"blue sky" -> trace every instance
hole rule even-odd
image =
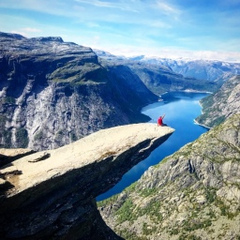
[[[240,0],[114,0],[4,0],[0,0],[0,31],[19,33],[27,37],[48,36],[61,36],[64,41],[70,41],[78,44],[108,51],[114,54],[130,56],[144,54],[144,55],[175,58],[185,58],[214,59],[240,62]]]

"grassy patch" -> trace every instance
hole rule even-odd
[[[183,227],[184,230],[189,232],[194,231],[198,229],[204,229],[212,225],[212,221],[209,219],[208,219],[201,221],[200,219],[196,220],[192,219],[191,221],[186,222],[184,226]]]
[[[163,217],[161,213],[160,214],[161,202],[159,200],[153,199],[143,208],[141,208],[139,207],[136,212],[137,212],[137,215],[140,216],[148,215],[153,222],[158,223],[163,220]]]
[[[206,189],[206,196],[207,200],[210,204],[214,202],[216,198],[216,190],[214,189]]]
[[[142,236],[136,236],[136,233],[134,232],[132,232],[127,229],[122,229],[118,231],[117,231],[119,235],[125,239],[130,240],[149,240],[149,238]]]
[[[100,201],[97,202],[97,205],[99,208],[111,205],[112,204],[115,202],[116,202],[117,198],[118,198],[119,194],[117,194],[113,196],[104,200]]]
[[[34,141],[39,141],[43,139],[43,133],[44,132],[40,131],[34,135]]]
[[[3,103],[6,104],[15,104],[16,102],[15,98],[13,97],[7,96],[6,98],[5,96]]]
[[[5,124],[7,119],[6,116],[2,115],[0,115],[0,129],[4,129],[5,128]]]
[[[151,235],[157,231],[157,227],[155,226],[151,226],[149,225],[145,222],[144,221],[142,228],[142,233],[147,236],[150,235]]]
[[[124,203],[116,212],[116,214],[118,218],[118,222],[119,224],[124,222],[126,221],[130,221],[130,222],[136,219],[136,217],[134,213],[133,212],[133,211],[136,206],[132,201],[131,199],[127,199]]]
[[[185,233],[183,233],[183,235],[182,233],[178,239],[179,240],[202,240],[202,238],[194,235],[192,234],[189,235]]]
[[[25,148],[27,148],[29,141],[28,134],[27,130],[23,128],[19,128],[18,130],[17,128],[16,135],[16,140],[18,147]]]
[[[140,195],[142,197],[147,197],[153,195],[155,195],[157,193],[157,189],[155,188],[145,188],[141,190]]]

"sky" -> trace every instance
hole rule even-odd
[[[221,60],[235,62],[240,62],[240,0],[0,0],[0,32],[19,33],[26,37],[51,36],[61,36],[64,41],[77,43],[77,44],[106,51],[116,55],[132,56],[141,55],[171,58],[184,58]]]

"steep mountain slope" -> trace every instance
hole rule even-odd
[[[89,48],[72,43],[67,43],[58,37],[33,38],[28,39],[16,34],[0,33],[0,134],[0,145],[6,147],[28,147],[36,150],[56,148],[76,140],[90,133],[100,129],[123,124],[148,120],[148,118],[140,113],[141,107],[157,100],[157,96],[150,92],[139,79],[135,79],[135,88],[131,87],[131,78],[118,78],[107,71],[98,61],[96,54]]]
[[[177,60],[162,58],[148,58],[144,56],[137,58],[138,62],[139,61],[160,66],[164,66],[185,77],[195,78],[201,80],[206,80],[215,82],[220,87],[224,81],[229,78],[235,75],[240,74],[240,63],[231,63],[219,61],[209,60],[185,60],[181,59]]]
[[[126,70],[127,72],[131,71],[131,74],[141,79],[144,84],[153,92],[158,95],[166,92],[173,91],[184,91],[188,90],[197,91],[211,91],[217,89],[217,85],[210,81],[204,80],[204,79],[200,81],[193,78],[184,77],[180,74],[173,71],[169,68],[162,65],[154,64],[142,61],[138,61],[138,58],[134,59],[127,59],[129,58],[115,56],[105,52],[97,50],[94,50],[100,58],[101,64],[108,68],[110,71],[114,71],[118,75],[122,75]]]
[[[99,208],[106,223],[120,235],[126,239],[149,239],[153,240],[162,239],[236,239],[240,239],[240,181],[240,114],[236,114],[217,127],[204,134],[197,140],[185,146],[172,155],[166,158],[157,165],[149,168],[145,173],[140,180],[135,183],[120,194],[113,197],[99,204]]]
[[[203,109],[202,108],[203,113],[195,120],[199,123],[208,127],[212,127],[217,125],[219,124],[231,116],[236,113],[240,113],[240,75],[233,77],[226,81],[220,89],[212,95],[210,95],[207,97],[201,100],[201,102]]]

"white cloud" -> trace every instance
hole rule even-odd
[[[238,11],[236,11],[230,16],[229,11],[225,11],[209,9],[209,12],[207,6],[202,7],[209,13],[204,15],[189,10],[197,10],[198,4],[191,6],[185,6],[186,4],[176,0],[120,0],[116,1],[110,0],[71,0],[67,1],[63,0],[24,0],[18,1],[14,0],[0,1],[0,7],[8,8],[10,10],[0,15],[0,26],[2,31],[19,33],[27,37],[40,36],[62,36],[65,40],[75,42],[79,44],[104,50],[114,53],[112,54],[136,55],[144,54],[175,58],[182,57],[186,57],[219,59],[240,60],[239,51],[240,47],[239,40],[239,29],[237,23],[239,19]],[[216,18],[210,17],[209,25],[207,17],[211,14],[219,14],[220,18]],[[29,14],[29,10],[36,12],[36,16],[33,14]],[[240,0],[229,0],[235,3]],[[209,51],[196,51],[198,50],[211,50]],[[11,12],[11,9],[19,10]],[[45,15],[48,14],[47,21]]]
[[[104,1],[104,2],[97,0],[91,0],[93,1],[85,0],[74,0],[77,2],[87,4],[93,5],[97,7],[101,7],[114,8],[119,8],[119,4],[117,2],[117,5],[115,1],[115,3],[111,2],[108,2]]]
[[[172,28],[170,27],[172,26],[167,23],[160,20],[143,20],[142,23],[144,25],[156,28]]]
[[[26,37],[31,37],[35,34],[37,33],[41,33],[42,31],[41,29],[26,27],[28,28],[22,28],[11,31],[12,33],[16,33]]]
[[[216,60],[230,62],[240,62],[240,52],[208,51],[191,51],[182,49],[174,48],[159,48],[148,46],[143,47],[135,46],[127,46],[115,45],[113,46],[102,46],[104,47],[100,50],[104,50],[116,55],[131,57],[134,56],[144,55],[148,57],[164,58],[177,59],[206,60]]]
[[[25,32],[32,33],[38,33],[43,31],[40,29],[28,27],[26,28],[21,29]]]
[[[131,1],[113,1],[107,2],[109,1],[92,0],[91,1],[87,0],[75,0],[75,2],[87,4],[92,5],[96,7],[107,8],[113,8],[123,10],[123,11],[138,12],[136,9],[130,7],[128,3]]]
[[[177,8],[161,0],[157,0],[156,3],[156,7],[162,12],[167,15],[170,15],[174,17],[177,15],[179,15],[181,13],[180,9]]]

